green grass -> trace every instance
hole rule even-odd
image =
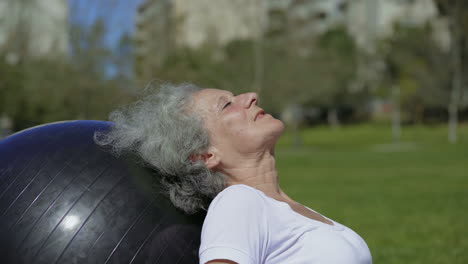
[[[276,150],[281,186],[292,198],[357,231],[368,243],[375,263],[432,263],[468,263],[468,126],[462,126],[459,130],[460,143],[453,145],[447,143],[447,127],[404,127],[401,144],[392,144],[390,127],[364,125],[362,126],[346,127],[333,131],[326,127],[313,128],[301,131],[304,146],[297,148],[290,147],[292,140],[290,134],[285,134],[281,139]]]

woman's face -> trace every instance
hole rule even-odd
[[[211,145],[225,156],[229,154],[250,154],[267,149],[272,149],[277,140],[284,130],[284,126],[281,121],[264,112],[261,108],[257,106],[257,93],[246,93],[235,96],[231,93],[227,91],[215,89],[204,89],[194,94],[193,101],[193,109],[200,114],[210,135]]]

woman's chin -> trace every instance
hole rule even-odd
[[[276,128],[278,135],[278,137],[282,135],[283,134],[285,130],[285,126],[283,122],[281,120],[277,119],[276,118],[277,128]]]
[[[284,123],[280,120],[276,119],[275,126],[271,128],[270,134],[268,137],[270,142],[274,144],[272,145],[276,145],[277,142],[281,136],[284,132],[285,131],[285,127]]]

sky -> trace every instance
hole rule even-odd
[[[70,8],[70,20],[85,26],[91,26],[98,18],[102,18],[106,22],[107,30],[105,37],[105,43],[111,50],[118,44],[121,37],[126,33],[133,34],[135,30],[135,20],[138,7],[146,0],[67,0]],[[105,69],[107,77],[111,78],[117,74],[117,68],[110,62]]]
[[[77,21],[81,24],[86,25],[90,25],[98,18],[103,18],[106,23],[108,31],[105,39],[107,44],[111,47],[115,45],[124,33],[133,33],[135,29],[135,18],[138,6],[141,5],[144,0],[68,0],[70,8],[70,17],[72,21]]]

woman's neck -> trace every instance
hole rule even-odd
[[[268,152],[258,156],[255,158],[244,158],[235,162],[236,166],[232,166],[229,168],[224,168],[223,171],[228,177],[228,185],[244,184],[257,189],[263,192],[267,195],[273,198],[284,201],[292,201],[280,188],[278,180],[278,171],[277,171],[275,158],[272,153]]]

